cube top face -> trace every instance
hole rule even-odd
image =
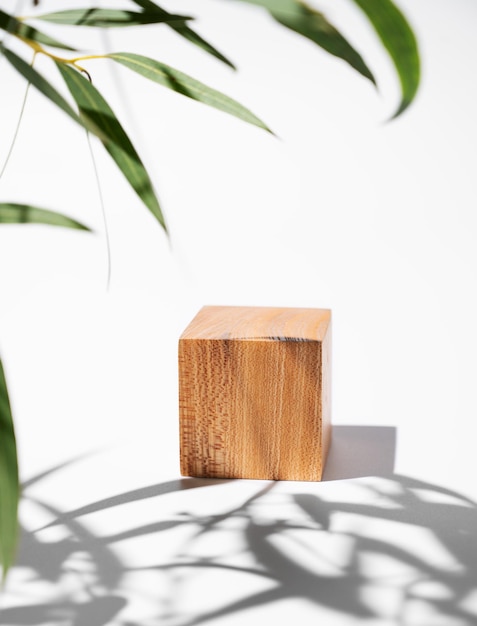
[[[203,307],[183,333],[180,339],[207,340],[291,341],[323,341],[331,319],[331,311],[326,309],[261,307],[216,306]]]
[[[315,481],[321,479],[331,434],[330,397],[331,311],[323,309],[303,309],[256,307],[205,307],[194,318],[179,340],[179,398],[181,469],[183,475],[201,477]]]

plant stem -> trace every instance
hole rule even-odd
[[[92,162],[99,198],[105,233],[106,250],[107,260],[107,272],[106,289],[109,293],[111,280],[111,269],[112,265],[111,254],[111,249],[108,224],[104,200],[99,174],[91,139],[90,133],[86,131],[87,140]]]
[[[77,63],[87,60],[104,58],[104,55],[88,55],[80,56],[68,59],[68,58],[58,56],[49,52],[38,43],[30,39],[20,36],[17,37],[32,49],[37,54],[42,54],[46,56],[56,62],[74,66],[81,71],[86,71]]]
[[[2,178],[6,169],[12,154],[17,138],[20,126],[23,116],[31,83],[28,81],[25,91],[18,119],[12,140],[6,157],[0,172],[0,179]],[[35,56],[34,54],[31,64],[33,66],[36,54]]]

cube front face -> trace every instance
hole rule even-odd
[[[330,439],[329,365],[330,357],[330,312],[325,310],[224,307],[205,307],[198,315],[179,340],[179,386],[181,469],[183,475],[202,477],[289,480],[320,480]]]

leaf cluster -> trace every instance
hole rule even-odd
[[[165,219],[150,177],[129,137],[104,97],[91,82],[90,74],[82,66],[82,61],[107,58],[169,89],[232,115],[244,121],[270,131],[266,124],[240,103],[178,70],[151,58],[126,52],[70,57],[61,57],[51,52],[51,48],[65,52],[76,52],[71,46],[46,34],[29,23],[33,20],[22,19],[0,10],[0,29],[22,41],[33,51],[33,61],[29,64],[4,44],[0,44],[4,56],[18,72],[72,119],[99,139],[131,186],[165,230]],[[69,9],[34,16],[34,20],[52,23],[61,26],[112,28],[164,24],[179,35],[232,68],[234,64],[223,54],[190,27],[191,17],[169,13],[151,0],[133,0],[134,10],[91,8]],[[393,62],[400,80],[402,96],[395,116],[399,115],[410,105],[416,94],[419,82],[419,55],[415,37],[404,16],[390,0],[354,0],[371,22]],[[265,8],[275,20],[287,28],[312,41],[330,54],[343,60],[364,77],[376,85],[375,77],[361,55],[328,19],[320,12],[298,0],[241,0]],[[34,68],[34,60],[38,53],[50,57],[55,64],[76,105],[75,111],[52,84]],[[51,216],[37,207],[31,212],[30,221],[52,224]],[[18,209],[19,222],[26,212],[22,204]],[[14,205],[9,203],[10,221],[13,221]],[[66,225],[60,215],[58,225]]]

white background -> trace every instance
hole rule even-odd
[[[195,27],[238,65],[237,74],[162,27],[110,32],[106,39],[93,31],[75,39],[90,49],[138,52],[164,61],[239,100],[267,122],[277,137],[186,99],[104,61],[84,63],[128,130],[152,175],[170,228],[169,241],[98,145],[94,145],[106,209],[112,256],[111,288],[106,290],[107,261],[103,220],[85,135],[32,88],[11,160],[0,184],[0,200],[24,202],[64,212],[91,226],[95,235],[37,226],[0,228],[0,348],[11,390],[23,479],[84,454],[91,456],[37,488],[44,499],[64,511],[131,489],[178,478],[176,347],[179,334],[203,304],[327,307],[333,311],[333,420],[337,424],[396,428],[395,472],[476,498],[474,422],[477,416],[476,236],[477,56],[477,5],[469,0],[400,0],[400,5],[417,33],[423,60],[422,85],[415,104],[401,118],[387,123],[400,99],[393,68],[364,18],[344,1],[316,2],[360,50],[378,78],[379,92],[341,62],[272,22],[265,13],[251,6],[213,0],[171,3],[170,10],[199,16]],[[7,154],[26,87],[2,60],[0,159]],[[114,530],[114,512],[95,524],[104,534]],[[39,59],[37,67],[50,74],[49,63]],[[320,497],[334,497],[329,483]],[[61,8],[52,0],[43,9]]]

